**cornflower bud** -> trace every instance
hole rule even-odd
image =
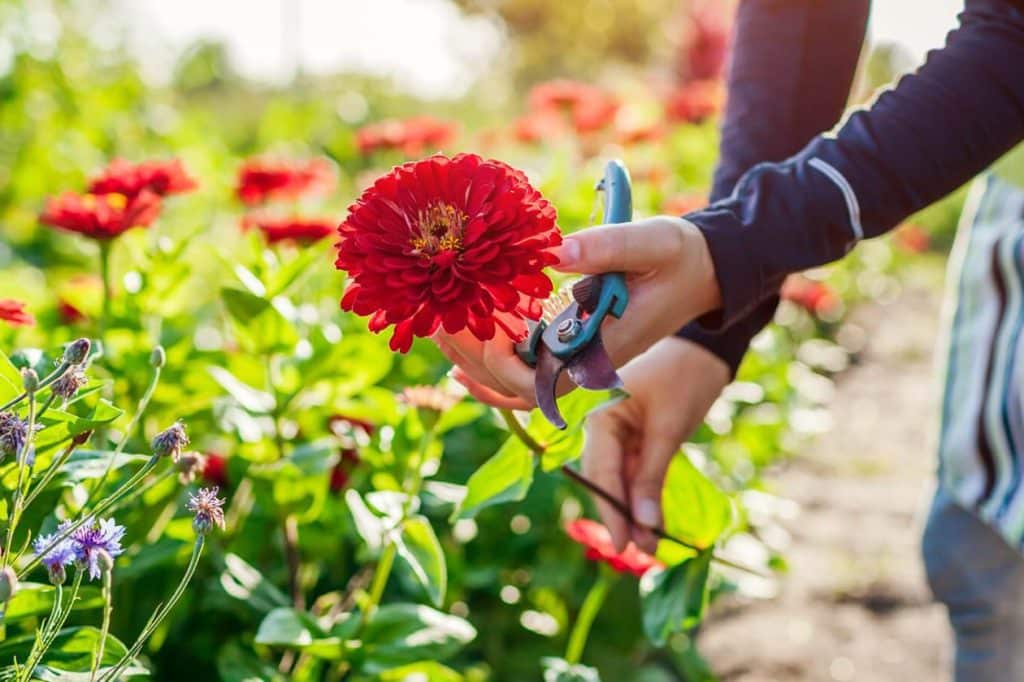
[[[25,368],[21,370],[21,374],[25,391],[29,393],[34,393],[38,388],[39,382],[39,378],[36,372],[30,368]]]
[[[19,585],[17,574],[11,566],[7,566],[0,570],[0,603],[6,603],[13,597],[17,590]]]
[[[79,338],[66,346],[62,359],[65,364],[74,365],[82,364],[88,357],[91,347],[91,343],[89,339],[85,338]]]
[[[203,473],[207,464],[207,457],[197,452],[185,452],[180,455],[177,461],[177,467],[179,474],[179,480],[183,485],[187,485],[195,481],[198,476]]]
[[[64,564],[56,563],[52,563],[47,566],[49,582],[55,586],[60,586],[64,584],[67,576]]]
[[[154,454],[160,457],[165,457],[169,456],[176,461],[179,457],[183,448],[189,444],[189,439],[185,430],[184,426],[180,421],[176,421],[172,426],[155,436],[152,441],[151,446]]]
[[[195,532],[200,535],[207,535],[215,525],[223,530],[225,526],[223,507],[225,500],[217,498],[218,487],[200,489],[198,493],[190,496],[187,505],[188,510],[194,512],[193,527]]]
[[[166,354],[165,350],[161,345],[157,345],[152,351],[149,359],[150,365],[154,368],[162,368],[166,362]]]
[[[81,367],[76,365],[70,368],[58,379],[53,383],[51,389],[54,395],[59,397],[66,402],[76,395],[80,388],[81,388],[89,381]]]
[[[113,570],[114,564],[114,559],[109,552],[102,548],[97,550],[96,551],[96,563],[102,573],[108,573]]]

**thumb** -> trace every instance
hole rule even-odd
[[[634,474],[630,490],[631,510],[637,523],[632,530],[632,537],[637,546],[650,553],[654,553],[657,547],[658,537],[648,529],[662,526],[662,491],[668,467],[679,446],[677,439],[649,432],[644,437],[639,466]]]
[[[659,217],[634,222],[593,227],[569,235],[554,252],[560,262],[553,267],[561,271],[595,274],[607,272],[628,272],[641,273],[651,271],[668,262],[677,261],[683,252],[686,233],[686,223],[680,219]]]

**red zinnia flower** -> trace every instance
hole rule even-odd
[[[513,123],[513,135],[518,141],[530,144],[553,139],[567,132],[561,117],[557,112],[547,111],[529,112],[518,119]]]
[[[690,79],[695,80],[717,79],[722,76],[728,56],[730,40],[730,23],[727,13],[709,3],[690,17],[691,23],[691,36],[686,49],[684,70]]]
[[[342,442],[342,448],[339,461],[330,472],[329,488],[332,493],[337,493],[346,488],[352,473],[361,461],[358,450],[359,445],[368,441],[374,430],[374,426],[363,420],[342,415],[335,415],[329,419],[329,428]]]
[[[618,572],[629,572],[639,577],[652,567],[663,565],[659,560],[637,548],[632,542],[620,553],[616,551],[609,532],[606,527],[599,523],[588,519],[579,519],[566,524],[566,532],[571,538],[585,547],[587,559],[602,561]]]
[[[584,83],[564,79],[550,81],[536,85],[529,93],[529,106],[534,112],[553,111],[567,111],[575,130],[581,134],[600,130],[612,123],[619,105],[612,95],[597,87]]]
[[[92,180],[89,186],[89,192],[93,194],[108,194],[115,193],[123,195],[130,200],[136,197],[144,190],[148,190],[158,195],[163,196],[191,191],[198,186],[194,179],[188,176],[180,160],[176,159],[164,160],[154,160],[133,164],[123,159],[114,158],[101,173]]]
[[[241,201],[249,205],[259,204],[271,199],[282,199],[291,200],[308,193],[318,193],[328,191],[333,183],[334,175],[329,163],[323,159],[314,159],[300,162],[254,158],[244,162],[239,171],[236,192]]]
[[[75,325],[88,319],[84,312],[65,299],[62,298],[58,300],[56,309],[59,318],[63,324],[70,325]]]
[[[94,239],[111,239],[134,227],[144,227],[150,225],[160,213],[161,197],[147,189],[142,189],[136,196],[130,199],[123,194],[117,193],[80,195],[73,192],[66,192],[49,200],[40,220],[44,223],[60,229],[79,233]]]
[[[840,303],[840,299],[833,289],[825,283],[807,278],[801,275],[790,275],[784,282],[780,292],[781,298],[792,302],[813,314],[826,315],[836,310]]]
[[[25,310],[25,303],[10,299],[0,299],[0,320],[2,320],[11,326],[31,326],[35,324],[35,318]]]
[[[668,119],[675,122],[698,123],[717,114],[723,109],[725,102],[725,87],[720,81],[706,80],[692,82],[682,86],[671,93],[665,105],[666,115]]]
[[[498,161],[486,160],[472,154],[461,154],[451,158],[439,155],[396,167],[363,193],[339,228],[337,268],[347,270],[352,280],[341,302],[342,309],[372,316],[368,325],[375,333],[395,324],[390,348],[404,352],[410,348],[413,336],[430,337],[441,325],[450,334],[468,328],[479,340],[493,339],[496,324],[515,340],[526,334],[525,318],[537,319],[541,312],[538,300],[550,295],[553,285],[542,269],[557,262],[548,249],[561,243],[554,207],[531,186],[523,173]]]
[[[435,150],[452,141],[457,133],[456,128],[453,124],[428,116],[418,116],[402,120],[390,119],[381,121],[364,126],[356,132],[356,142],[361,154],[368,155],[379,150],[399,150],[407,156],[417,156],[428,150]]]
[[[244,218],[242,224],[244,231],[255,227],[263,233],[268,243],[272,244],[287,242],[306,244],[318,241],[332,234],[336,230],[337,222],[328,219],[306,218],[297,217],[277,218],[269,216],[261,216],[249,215]]]

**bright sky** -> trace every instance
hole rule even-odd
[[[392,76],[404,87],[423,96],[459,95],[483,71],[498,53],[502,32],[486,19],[467,19],[447,0],[122,0],[135,28],[133,32],[144,56],[149,53],[153,71],[166,69],[166,58],[200,37],[215,37],[227,43],[236,67],[246,75],[262,79],[280,79],[288,75],[297,59],[305,70],[317,72],[356,70]],[[964,0],[874,0],[871,30],[873,40],[901,43],[920,60],[928,49],[941,45],[945,34],[952,26]],[[153,50],[156,42],[164,44],[165,51]]]

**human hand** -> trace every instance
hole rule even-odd
[[[700,424],[711,405],[728,383],[730,376],[727,364],[701,346],[677,337],[669,337],[662,340],[622,368],[620,374],[629,395],[627,399],[591,414],[586,421],[582,466],[584,475],[592,482],[629,507],[637,524],[633,524],[611,505],[599,497],[595,498],[602,520],[609,530],[617,551],[623,551],[630,540],[643,550],[654,554],[659,539],[648,529],[662,526],[661,502],[664,479],[671,460],[682,444]]]
[[[720,305],[720,294],[710,254],[703,236],[693,224],[680,218],[661,216],[634,222],[594,227],[567,236],[557,254],[560,260],[557,270],[587,274],[624,271],[631,299],[621,320],[609,317],[602,327],[602,340],[614,366],[619,367],[676,331],[691,319]],[[535,405],[534,370],[523,363],[515,353],[513,340],[499,334],[491,341],[481,342],[468,332],[451,335],[442,331],[434,337],[440,349],[456,366],[452,374],[477,399],[497,407],[527,410]],[[570,389],[572,384],[564,380],[560,385],[560,394]]]

